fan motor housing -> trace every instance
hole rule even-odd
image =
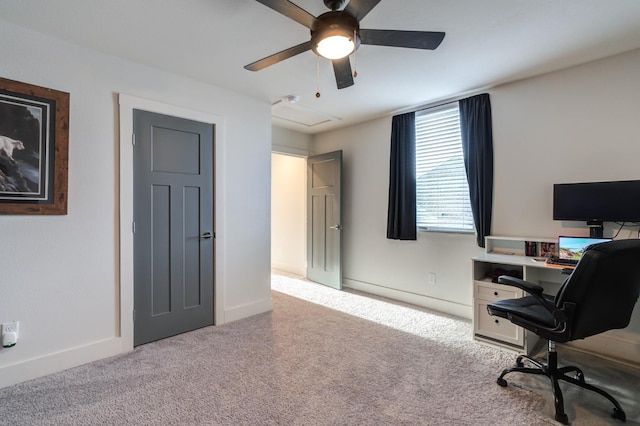
[[[324,0],[324,3],[326,7],[333,11],[337,10],[342,7],[343,3],[344,5],[344,0]]]
[[[360,45],[359,24],[356,18],[349,14],[341,11],[329,11],[317,17],[311,30],[311,34],[312,50],[317,54],[319,54],[316,49],[319,41],[329,36],[340,35],[350,38],[355,37],[354,43],[355,45],[354,50],[358,49]]]

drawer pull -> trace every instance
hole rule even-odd
[[[497,296],[500,294],[496,291],[494,291],[494,295]]]
[[[496,324],[499,324],[499,320],[497,318],[495,321]]]

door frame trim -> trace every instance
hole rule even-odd
[[[219,325],[225,323],[224,312],[224,225],[225,221],[223,204],[224,194],[224,119],[218,115],[120,93],[118,97],[120,126],[119,131],[119,237],[119,292],[116,296],[119,300],[119,322],[116,326],[116,333],[121,339],[123,351],[133,350],[134,323],[133,325],[134,290],[133,235],[132,231],[133,215],[133,152],[132,145],[133,123],[133,110],[137,109],[208,123],[214,125],[214,230],[215,234],[214,245],[214,324]]]

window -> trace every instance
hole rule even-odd
[[[460,120],[458,102],[416,112],[416,204],[417,226],[419,230],[455,232],[474,232],[474,223],[469,198],[469,191],[463,157],[460,129]]]

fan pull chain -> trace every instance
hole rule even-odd
[[[317,97],[315,98],[320,98],[321,95],[319,91],[319,76],[320,70],[319,72],[320,62],[320,57],[318,56],[316,56],[317,60],[316,81],[317,90],[315,96]]]
[[[357,72],[357,45],[356,43],[353,54],[354,64],[354,68],[353,77],[356,78],[357,78],[358,73]],[[354,38],[353,36],[354,43],[357,42],[357,36],[355,28],[354,31]]]

